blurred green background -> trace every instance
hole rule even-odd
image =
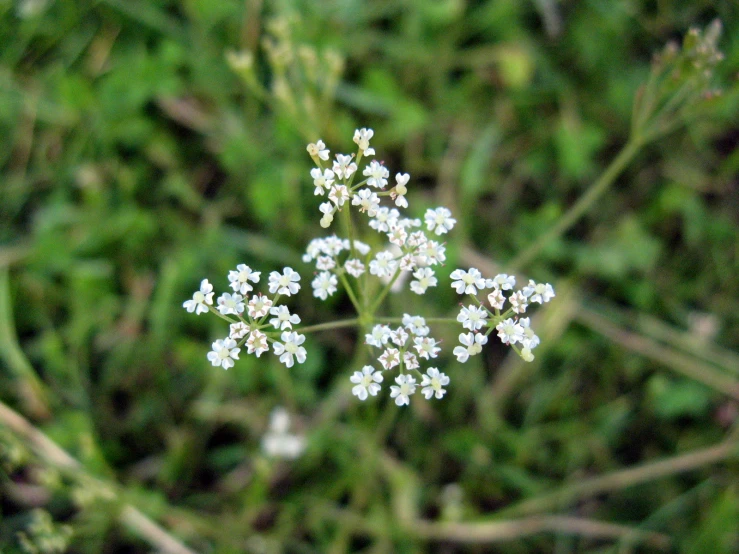
[[[739,91],[739,5],[733,1],[502,0],[498,1],[0,0],[0,550],[4,552],[271,552],[732,553],[739,551]],[[292,305],[307,324],[352,316],[346,297],[319,303],[310,294],[311,269],[299,259],[310,238],[322,236],[305,145],[321,137],[333,152],[351,152],[354,128],[374,128],[373,145],[391,171],[409,171],[411,212],[420,217],[428,206],[447,205],[460,222],[448,239],[447,269],[476,266],[490,277],[550,230],[599,177],[629,140],[633,98],[648,77],[652,55],[696,26],[703,28],[718,16],[725,26],[719,45],[725,56],[712,80],[724,93],[701,103],[699,115],[638,150],[613,183],[572,227],[549,242],[518,271],[556,286],[558,299],[537,312],[536,328],[543,342],[528,365],[497,343],[462,366],[450,355],[460,329],[433,327],[446,352],[440,366],[453,379],[445,400],[398,409],[387,397],[360,403],[349,393],[348,376],[360,366],[353,329],[309,335],[307,362],[288,371],[273,357],[244,356],[230,372],[212,368],[204,356],[225,327],[217,318],[195,317],[181,308],[205,276],[224,291],[227,271],[244,262],[266,273],[288,264],[303,274],[303,290]],[[308,447],[297,460],[270,460],[260,448],[272,409],[285,406]],[[450,316],[458,306],[445,271],[439,271],[440,286],[423,297],[392,297],[386,313]]]

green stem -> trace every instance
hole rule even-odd
[[[578,500],[611,491],[619,491],[641,483],[652,481],[656,479],[689,471],[726,460],[739,457],[739,441],[735,438],[714,446],[655,462],[650,462],[633,468],[617,471],[601,476],[577,481],[567,485],[558,490],[519,503],[498,512],[497,517],[516,515],[528,515],[560,509]]]
[[[337,273],[337,275],[341,281],[347,293],[359,316],[361,317],[362,313],[362,308],[349,282],[346,278],[345,274],[341,273]]]
[[[358,318],[351,318],[353,319],[339,320],[318,324],[296,329],[302,333],[308,333],[321,331],[356,326],[360,323]]]
[[[640,139],[632,138],[627,142],[618,155],[596,181],[574,205],[560,218],[557,224],[507,264],[507,271],[512,272],[520,270],[528,265],[551,242],[562,235],[576,223],[596,202],[609,188],[618,176],[631,161],[642,147],[644,142]]]
[[[402,271],[398,268],[392,278],[381,292],[373,304],[369,312],[370,314],[374,314],[377,309],[390,291],[393,285],[400,275]]]

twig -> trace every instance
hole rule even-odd
[[[645,531],[624,525],[607,523],[599,521],[566,516],[537,516],[517,520],[470,523],[416,521],[412,527],[414,533],[421,538],[428,540],[435,540],[465,543],[489,543],[510,541],[541,533],[561,533],[601,539],[617,539],[628,542],[642,542],[654,547],[665,549],[669,548],[671,541],[669,537],[657,532]]]
[[[22,416],[0,401],[0,423],[25,440],[38,457],[46,463],[73,476],[87,473],[82,464],[70,455],[47,436]],[[196,554],[131,504],[122,504],[119,516],[120,522],[138,536],[146,540],[160,551],[170,554]],[[87,474],[86,477],[97,481],[101,480]],[[118,486],[112,486],[113,490],[117,490]]]
[[[497,515],[527,515],[562,508],[576,501],[602,493],[620,490],[660,478],[693,470],[739,456],[739,439],[734,438],[720,444],[656,462],[651,462],[635,467],[588,479],[579,480],[560,489],[522,502],[500,511]]]

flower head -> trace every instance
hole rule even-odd
[[[366,156],[370,156],[375,154],[374,149],[369,147],[369,142],[375,132],[371,129],[362,128],[354,131],[353,141],[357,144],[360,151]]]
[[[217,299],[218,309],[222,315],[234,314],[232,315],[238,315],[244,312],[245,306],[243,301],[244,297],[237,293],[232,294],[228,293],[224,293]]]
[[[368,395],[376,396],[381,389],[380,383],[384,380],[380,371],[375,371],[372,366],[367,365],[360,371],[355,371],[349,380],[356,385],[352,389],[352,393],[361,400],[366,400]]]
[[[279,330],[292,329],[292,325],[301,323],[300,317],[296,314],[291,314],[287,306],[282,305],[273,307],[270,310],[270,315],[276,316],[269,321],[272,326]]]
[[[336,276],[328,271],[321,271],[314,279],[311,284],[313,288],[313,296],[322,300],[326,300],[328,296],[333,295],[337,290],[338,281]]]
[[[552,285],[548,283],[544,284],[540,283],[536,283],[530,279],[528,285],[522,289],[523,295],[529,299],[529,302],[542,304],[550,301],[555,295]]]
[[[457,220],[451,217],[451,211],[444,207],[439,207],[435,209],[429,209],[426,211],[424,219],[428,230],[431,231],[435,231],[436,235],[445,234],[453,228]]]
[[[479,308],[473,305],[469,305],[468,307],[462,307],[456,321],[461,322],[463,327],[468,329],[471,331],[479,331],[487,322],[488,312],[483,308]]]
[[[458,294],[477,294],[478,289],[484,289],[486,284],[479,270],[475,268],[470,268],[470,270],[466,272],[461,269],[457,269],[450,274],[450,277],[454,280],[451,285]]]
[[[313,159],[318,158],[325,161],[329,159],[329,150],[325,146],[324,142],[319,139],[316,143],[312,143],[307,146],[307,150],[309,154]]]
[[[294,365],[294,358],[301,364],[306,360],[306,351],[304,347],[300,346],[305,340],[305,336],[293,331],[284,331],[281,336],[282,343],[278,342],[273,342],[273,350],[275,354],[280,356],[280,360],[288,369]]]
[[[438,399],[442,398],[446,392],[446,391],[443,387],[449,384],[450,380],[448,376],[440,372],[436,367],[429,367],[421,382],[422,393],[428,401],[433,395]]]
[[[391,392],[390,394],[391,398],[395,398],[396,405],[400,406],[409,404],[409,397],[416,392],[416,381],[414,378],[404,374],[400,374],[395,380],[398,386],[391,386]]]
[[[190,313],[194,312],[198,315],[209,311],[208,306],[213,304],[213,286],[209,283],[208,279],[203,279],[201,282],[200,289],[193,294],[192,299],[188,300],[183,303],[183,307]]]
[[[211,362],[213,366],[220,366],[227,369],[234,366],[234,361],[239,359],[240,348],[236,347],[236,342],[231,337],[221,340],[216,340],[212,345],[212,351],[207,354],[207,359]]]
[[[228,278],[231,287],[233,291],[245,295],[253,289],[252,285],[248,281],[255,283],[258,283],[260,278],[261,272],[255,272],[248,266],[244,264],[239,264],[234,272],[234,270],[229,271]]]
[[[277,293],[283,295],[290,296],[297,293],[300,288],[298,282],[301,276],[290,267],[285,267],[282,274],[275,271],[271,272],[269,278],[269,289],[270,293]]]

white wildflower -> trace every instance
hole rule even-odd
[[[183,307],[190,313],[194,312],[198,315],[209,311],[208,306],[213,304],[213,286],[209,283],[208,279],[203,279],[201,282],[200,289],[193,294],[192,299],[188,300],[183,303]]]
[[[450,381],[449,377],[443,373],[440,373],[438,369],[434,367],[431,367],[427,369],[426,375],[423,375],[421,384],[422,388],[422,393],[427,400],[434,396],[438,399],[442,398],[446,392],[446,391],[443,387],[448,385]]]
[[[368,395],[376,396],[381,389],[380,383],[384,380],[380,371],[375,371],[372,366],[367,365],[360,371],[355,371],[349,380],[356,385],[352,389],[352,394],[356,396],[362,401],[367,399]]]

